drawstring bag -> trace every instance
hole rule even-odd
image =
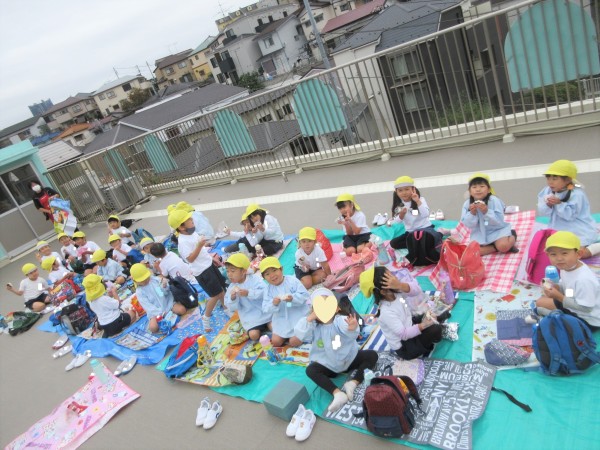
[[[451,285],[454,290],[468,290],[476,288],[485,279],[485,267],[480,252],[480,245],[477,241],[472,241],[467,245],[456,243],[446,239],[442,247],[439,263],[434,270],[434,274],[442,269],[446,271],[449,275]]]

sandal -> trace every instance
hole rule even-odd
[[[121,362],[117,368],[114,373],[115,376],[118,376],[126,374],[131,371],[137,362],[137,357],[135,356],[131,356],[130,358]]]
[[[73,348],[71,344],[64,346],[55,352],[53,354],[53,358],[59,358],[65,355],[73,350]]]
[[[57,341],[52,345],[52,349],[57,350],[64,346],[69,340],[69,339],[67,335],[61,335]]]

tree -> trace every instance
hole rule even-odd
[[[151,95],[150,89],[144,89],[134,88],[129,92],[127,100],[122,100],[120,103],[121,107],[124,112],[129,112],[134,111],[147,101]]]
[[[243,87],[249,89],[250,93],[264,88],[264,85],[258,73],[259,72],[252,72],[244,74],[240,77],[238,81],[237,86]]]
[[[40,137],[41,136],[48,134],[51,134],[52,132],[48,126],[48,125],[45,123],[37,127],[40,133]]]

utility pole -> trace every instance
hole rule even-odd
[[[113,67],[113,69],[117,77],[118,79],[119,77],[119,75],[115,67]]]
[[[316,22],[309,4],[309,0],[303,0],[304,6],[307,12],[309,20],[311,24],[317,45],[322,58],[326,70],[331,68],[329,61],[328,56],[325,50],[319,30],[317,28]]]

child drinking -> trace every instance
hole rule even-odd
[[[546,315],[552,310],[559,309],[566,313],[577,317],[584,321],[593,329],[600,329],[600,283],[595,275],[587,265],[579,260],[580,238],[573,233],[568,231],[559,231],[547,238],[545,248],[550,262],[560,270],[560,283],[549,286],[544,281],[543,296],[536,301],[537,313],[541,315]]]
[[[364,380],[364,370],[374,368],[378,358],[377,352],[373,350],[360,350],[356,340],[359,334],[358,318],[338,303],[335,314],[328,322],[324,323],[319,320],[314,310],[297,322],[295,329],[295,333],[301,341],[312,342],[310,353],[310,363],[307,367],[306,372],[307,376],[323,389],[332,395],[333,399],[327,410],[332,413],[337,411],[346,403],[353,400],[354,390]],[[350,372],[354,370],[354,374],[350,380],[346,381],[341,389],[336,386],[331,379],[343,372]],[[332,292],[323,288],[314,291],[311,297],[313,306],[317,297],[331,298],[337,300]]]
[[[597,243],[598,235],[596,224],[591,215],[589,201],[585,192],[577,183],[577,166],[569,160],[558,160],[551,164],[545,174],[547,185],[538,195],[538,211],[540,215],[550,217],[548,228],[560,231],[571,231],[579,237],[582,247],[580,254],[583,259],[600,254],[600,243]]]
[[[408,360],[428,355],[433,350],[434,344],[442,340],[442,326],[438,323],[443,321],[450,315],[446,312],[438,318],[430,314],[415,315],[401,293],[407,291],[406,283],[402,283],[385,267],[379,266],[363,272],[360,276],[360,287],[363,294],[367,299],[373,294],[375,302],[379,307],[378,314],[379,318],[378,323],[391,349],[402,358]]]
[[[83,264],[84,274],[85,275],[91,274],[95,263],[91,263],[91,256],[95,251],[101,249],[96,243],[87,240],[85,233],[78,231],[73,234],[72,240],[77,247],[77,255]]]
[[[240,322],[251,340],[258,341],[261,335],[271,330],[271,314],[267,313],[262,310],[263,299],[266,288],[266,284],[259,276],[246,273],[250,265],[250,260],[243,253],[237,253],[232,255],[226,260],[225,265],[230,282],[230,284],[225,295],[225,305],[231,312],[238,311]]]
[[[360,253],[365,245],[369,243],[370,234],[370,229],[367,225],[367,221],[366,217],[356,202],[353,195],[345,193],[338,196],[335,204],[341,214],[337,222],[344,226],[345,234],[343,240],[343,247],[347,257],[355,253]]]
[[[114,260],[109,258],[104,250],[100,249],[94,252],[91,258],[91,262],[95,264],[94,271],[97,275],[101,276],[102,280],[122,285],[126,282],[126,277],[123,266]]]
[[[259,269],[263,277],[268,283],[264,292],[262,306],[263,313],[272,314],[272,328],[273,332],[271,340],[274,347],[281,347],[288,338],[290,346],[296,347],[302,344],[302,340],[294,335],[294,328],[299,319],[305,316],[308,311],[307,302],[309,298],[308,291],[297,278],[283,274],[282,267],[278,259],[274,257],[267,257],[260,262]]]
[[[490,184],[490,179],[488,175],[476,172],[469,180],[469,190],[470,198],[464,202],[462,213],[461,222],[471,229],[471,240],[477,241],[481,246],[481,256],[496,252],[507,253],[515,253],[519,250],[515,247],[516,233],[511,230],[511,225],[504,221],[504,213],[505,205],[496,195]]]
[[[316,229],[311,227],[304,227],[299,232],[298,238],[299,242],[299,247],[295,254],[296,263],[294,269],[296,277],[300,280],[306,289],[310,289],[313,285],[322,283],[326,276],[331,273],[324,251],[317,244],[317,237]]]
[[[270,214],[258,204],[251,204],[246,207],[245,216],[251,223],[251,233],[262,233],[262,239],[258,241],[265,255],[271,256],[278,252],[283,246],[284,235],[276,218]],[[254,252],[252,247],[249,251]]]
[[[44,310],[46,305],[50,303],[50,299],[48,295],[49,286],[46,280],[40,277],[38,269],[33,263],[28,263],[22,266],[22,272],[27,277],[20,281],[19,289],[17,291],[9,282],[7,285],[7,290],[19,296],[23,296],[25,307],[28,308],[34,312],[40,312]]]
[[[116,288],[113,289],[110,295],[106,295],[106,289],[100,276],[95,274],[89,274],[84,279],[82,283],[85,289],[86,299],[89,304],[92,311],[96,314],[100,329],[104,331],[103,337],[109,337],[119,333],[126,327],[136,320],[136,312],[130,309],[124,312],[120,308],[121,302],[117,299]]]
[[[230,236],[237,239],[237,241],[225,247],[224,250],[227,253],[233,253],[238,252],[240,248],[239,245],[244,244],[250,254],[254,254],[256,245],[263,240],[263,234],[261,231],[255,230],[249,219],[248,219],[245,214],[242,217],[241,224],[243,227],[243,231],[237,232],[227,229],[226,236]]]

